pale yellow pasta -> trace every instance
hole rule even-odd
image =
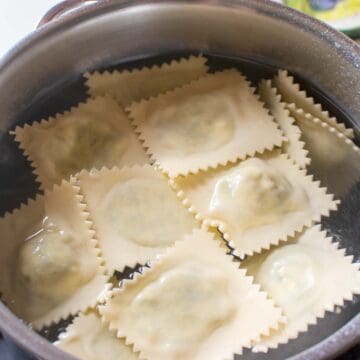
[[[143,264],[160,254],[169,246],[182,239],[185,233],[189,233],[198,226],[194,218],[178,200],[175,193],[170,188],[165,177],[149,165],[141,167],[104,169],[100,171],[82,172],[78,175],[78,181],[87,204],[99,238],[100,248],[109,269],[122,271],[125,266],[134,266],[138,263]]]
[[[172,180],[172,184],[179,196],[193,214],[206,225],[216,227],[223,233],[225,239],[234,250],[235,254],[241,257],[269,248],[271,244],[278,244],[280,240],[285,240],[297,231],[301,231],[304,226],[308,226],[319,220],[321,216],[327,216],[330,210],[336,210],[336,202],[330,194],[302,170],[291,160],[285,155],[278,151],[274,151],[241,161],[234,165],[229,165]]]
[[[269,295],[283,310],[288,322],[278,330],[271,332],[270,336],[264,337],[255,344],[254,351],[265,351],[298,336],[299,332],[307,331],[307,325],[316,323],[317,319],[324,316],[326,310],[332,311],[336,305],[342,305],[345,300],[351,300],[353,294],[360,293],[360,278],[359,265],[352,262],[352,256],[344,257],[344,250],[338,250],[338,244],[332,243],[332,238],[327,238],[325,232],[320,230],[320,225],[315,225],[290,240],[288,244],[273,248],[269,251],[246,259],[241,265]]]
[[[63,182],[60,186],[56,186],[52,191],[46,191],[44,196],[40,196],[0,220],[1,244],[3,250],[0,254],[0,290],[5,301],[15,314],[27,321],[35,328],[50,324],[95,304],[103,291],[107,289],[106,282],[105,269],[101,264],[93,234],[86,219],[87,215],[80,201],[77,189],[67,182]]]
[[[283,140],[282,134],[273,120],[256,96],[243,75],[236,70],[228,70],[206,76],[189,84],[151,99],[130,105],[127,110],[135,125],[145,146],[149,148],[148,152],[161,168],[171,177],[183,175],[236,160],[280,145]]]
[[[144,164],[148,162],[147,157],[131,127],[128,118],[120,106],[111,97],[98,97],[81,104],[67,112],[60,114],[53,118],[15,129],[15,138],[19,143],[25,154],[32,163],[36,175],[43,188],[50,188],[54,184],[59,184],[62,179],[67,179],[83,169],[99,168],[106,166]]]
[[[116,332],[109,330],[108,325],[102,322],[98,314],[94,311],[88,311],[90,312],[80,314],[65,331],[59,335],[59,340],[54,343],[59,348],[73,355],[82,360],[138,360],[138,354],[134,353],[131,347],[125,344],[125,340],[116,337]]]
[[[288,75],[288,71],[280,70],[277,75],[272,80],[273,85],[277,88],[278,93],[281,95],[282,101],[294,105],[300,112],[308,113],[326,123],[330,126],[336,128],[341,133],[350,138],[354,138],[354,129],[348,128],[334,117],[330,116],[329,112],[323,109],[321,104],[315,102],[313,98],[309,96],[305,91],[300,89],[300,85],[295,82],[293,77]]]
[[[341,197],[345,196],[360,179],[360,169],[359,165],[360,157],[360,148],[349,139],[333,127],[309,114],[296,110],[292,104],[287,107],[293,111],[293,115],[298,125],[302,132],[302,138],[305,143],[305,147],[308,151],[308,155],[311,159],[311,163],[308,167],[309,171],[335,194],[336,196]]]
[[[137,274],[134,280],[126,282],[122,288],[112,290],[105,304],[99,307],[103,320],[110,323],[110,328],[116,330],[119,337],[124,336],[140,351],[140,356],[149,359],[195,359],[193,360],[231,358],[235,352],[241,353],[243,346],[250,346],[252,339],[258,339],[262,333],[268,333],[270,329],[278,326],[278,322],[282,320],[281,313],[251,281],[238,267],[220,246],[219,242],[203,229],[195,231],[177,243],[164,254],[142,275]]]
[[[305,168],[312,160],[307,156],[308,152],[304,147],[305,143],[301,139],[301,130],[295,123],[295,119],[290,114],[285,103],[281,102],[281,96],[277,93],[276,88],[273,88],[270,80],[262,80],[258,87],[260,98],[271,112],[287,139],[282,145],[282,151],[287,154],[293,160],[302,168]]]
[[[109,95],[115,98],[120,105],[124,107],[135,101],[139,101],[159,94],[168,91],[197,79],[206,74],[208,68],[206,64],[207,59],[202,56],[191,56],[188,58],[182,58],[179,60],[174,60],[169,63],[164,63],[159,66],[145,67],[140,69],[117,71],[94,72],[85,74],[86,82],[91,97],[104,96]]]

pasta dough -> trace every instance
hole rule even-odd
[[[179,240],[181,233],[177,234],[174,230],[188,228],[190,232],[194,224],[189,215],[182,209],[180,204],[174,203],[174,197],[161,179],[143,178],[133,178],[116,185],[112,188],[104,199],[103,205],[104,214],[112,224],[115,232],[120,236],[124,236],[131,241],[141,246],[148,247],[165,247],[170,245],[175,241]],[[165,218],[170,215],[167,221],[159,221]]]
[[[272,244],[278,244],[280,240],[285,240],[296,231],[301,231],[303,227],[311,225],[314,220],[319,220],[322,215],[327,215],[330,210],[335,210],[337,202],[333,200],[333,196],[326,193],[326,189],[323,188],[295,164],[285,155],[274,150],[252,158],[215,169],[174,179],[170,182],[179,196],[193,214],[207,226],[218,227],[223,234],[224,238],[234,250],[234,254],[242,257],[268,248]]]
[[[201,56],[191,56],[188,58],[182,58],[179,60],[174,60],[169,63],[164,63],[160,66],[144,67],[140,69],[107,72],[96,72],[84,74],[89,91],[89,94],[93,97],[109,95],[115,98],[120,105],[124,107],[135,101],[139,101],[176,88],[199,78],[207,73],[206,57]]]
[[[81,313],[65,331],[59,335],[59,340],[54,344],[59,348],[77,357],[82,360],[135,360],[139,358],[137,354],[133,352],[131,347],[125,344],[125,339],[118,339],[115,332],[108,329],[108,324],[103,323],[95,311],[90,311],[87,313]]]
[[[288,72],[283,70],[279,70],[278,75],[273,78],[272,82],[281,96],[282,100],[283,101],[289,104],[294,104],[295,107],[306,113],[308,113],[326,123],[330,126],[336,128],[341,133],[350,138],[354,138],[354,133],[353,129],[345,127],[343,123],[337,121],[335,117],[330,116],[329,112],[324,110],[323,109],[321,104],[317,104],[312,97],[308,96],[306,92],[300,89],[299,84],[295,83],[294,78],[288,75]]]
[[[80,250],[72,237],[56,229],[42,229],[34,235],[26,240],[19,250],[18,261],[18,271],[21,282],[18,284],[25,287],[32,296],[44,298],[48,300],[51,306],[57,305],[73,293],[79,287],[90,280],[96,274],[96,268],[83,266],[79,260],[82,255]]]
[[[295,119],[290,114],[285,103],[281,102],[281,96],[277,94],[276,88],[273,88],[270,80],[262,80],[258,87],[260,98],[262,100],[276,120],[287,139],[281,146],[284,153],[288,154],[290,158],[302,168],[304,168],[312,161],[307,155],[308,151],[304,149],[305,144],[301,139],[301,129],[294,123]]]
[[[243,261],[241,265],[261,286],[282,309],[287,318],[287,322],[276,331],[272,331],[270,336],[266,336],[256,343],[254,349],[256,351],[265,351],[296,337],[299,332],[307,331],[307,325],[316,323],[317,318],[325,316],[325,310],[333,311],[335,305],[342,305],[345,300],[350,300],[353,293],[360,293],[360,279],[359,264],[352,263],[352,257],[345,257],[343,250],[338,249],[338,244],[332,243],[331,238],[327,238],[325,232],[320,230],[320,226],[316,225],[305,230],[300,234],[293,238],[286,244],[273,248],[268,252],[253,256]]]
[[[267,290],[273,298],[278,299],[278,304],[290,318],[302,313],[312,303],[317,301],[319,288],[318,283],[321,279],[319,272],[325,270],[320,268],[315,260],[304,246],[297,244],[289,244],[274,251],[267,257],[261,266],[257,278],[260,284],[265,284]]]
[[[360,178],[360,168],[358,164],[360,160],[360,148],[342,134],[332,127],[318,119],[313,117],[309,114],[306,114],[301,111],[295,111],[293,106],[289,106],[289,109],[294,109],[293,113],[298,125],[302,132],[302,138],[309,153],[311,159],[311,163],[308,168],[315,177],[322,181],[322,183],[328,187],[330,191],[339,197],[345,196],[351,188]]]
[[[189,233],[198,226],[192,215],[181,204],[169,186],[163,175],[150,166],[135,166],[130,168],[123,168],[103,169],[99,172],[93,171],[89,173],[84,171],[78,175],[79,184],[82,189],[98,234],[102,253],[109,269],[122,271],[125,266],[134,266],[138,263],[143,264],[160,254],[169,246],[182,239],[185,233]]]
[[[180,265],[164,273],[156,280],[148,285],[139,292],[130,304],[129,309],[135,320],[133,326],[156,347],[161,350],[182,354],[189,348],[202,341],[235,314],[235,306],[228,297],[228,284],[221,271],[196,263],[189,262]]]
[[[308,205],[309,200],[306,191],[301,187],[295,185],[289,181],[283,173],[272,167],[262,159],[254,158],[245,161],[241,164],[230,174],[220,179],[216,182],[209,206],[209,216],[227,221],[235,225],[242,232],[255,227],[274,223],[278,221],[289,212],[300,211],[304,210]]]
[[[68,316],[95,304],[103,291],[107,290],[105,271],[97,255],[96,242],[93,238],[93,234],[89,227],[83,205],[80,201],[77,189],[67,182],[63,182],[60,186],[56,186],[52,191],[46,191],[44,196],[40,196],[0,220],[1,244],[3,250],[0,254],[0,287],[4,300],[16,315],[29,322],[35,328],[39,328]]]
[[[112,329],[116,329],[119,337],[125,336],[129,342],[133,343],[135,348],[140,350],[140,358],[161,360],[166,359],[190,360],[229,358],[236,352],[241,353],[242,346],[249,346],[252,340],[259,338],[260,334],[268,333],[271,328],[276,327],[282,319],[280,310],[274,307],[271,300],[267,299],[265,293],[259,292],[257,286],[253,285],[251,278],[245,276],[245,272],[239,269],[218,242],[204,229],[197,229],[180,241],[159,257],[143,275],[137,274],[133,281],[126,281],[121,289],[114,289],[110,294],[105,304],[98,307],[105,322],[109,322]]]
[[[50,188],[54,184],[59,184],[62,179],[68,179],[70,175],[74,175],[83,169],[100,168],[104,166],[144,164],[148,162],[147,157],[138,140],[132,130],[126,115],[120,106],[110,97],[99,97],[80,104],[66,113],[60,114],[53,118],[15,129],[15,140],[19,142],[25,154],[32,163],[35,172],[43,188]]]
[[[236,70],[227,70],[213,74],[209,74],[200,79],[182,87],[148,100],[132,104],[126,108],[138,131],[145,147],[149,148],[148,152],[164,172],[173,178],[195,172],[242,158],[280,145],[284,139],[281,132],[256,96],[243,75]]]
[[[232,103],[220,92],[211,93],[204,96],[194,96],[160,110],[155,114],[156,118],[153,120],[153,131],[165,132],[167,136],[158,139],[166,151],[176,156],[188,155],[203,152],[216,150],[230,141],[234,134],[235,124],[237,112]],[[209,108],[213,109],[211,116],[207,113]],[[151,117],[148,121],[152,121]],[[172,121],[168,121],[171,117]]]

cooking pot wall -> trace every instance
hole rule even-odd
[[[229,8],[218,8],[215,2],[209,1],[207,5],[175,4],[170,5],[160,4],[150,6],[145,4],[129,9],[120,9],[118,5],[105,7],[94,17],[85,14],[59,29],[51,26],[35,41],[29,41],[16,55],[0,72],[0,94],[2,113],[1,129],[6,130],[11,126],[18,112],[24,110],[29,102],[43,95],[47,89],[84,71],[128,59],[164,53],[197,50],[224,55],[239,56],[251,55],[302,74],[327,92],[331,92],[354,119],[360,117],[360,110],[356,109],[355,98],[348,95],[360,93],[360,73],[351,61],[357,53],[348,52],[345,57],[341,56],[338,48],[345,39],[340,38],[338,43],[331,43],[324,41],[330,34],[326,32],[315,35],[307,30],[307,19],[303,24],[304,30],[300,31],[296,26],[283,20],[281,12],[272,17],[267,17],[253,9],[246,9],[242,12],[236,12],[230,7],[234,2],[228,2]],[[268,8],[263,6],[262,11],[266,12]]]

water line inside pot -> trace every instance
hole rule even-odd
[[[1,215],[17,207],[29,197],[34,197],[38,189],[32,170],[15,143],[9,133],[2,133],[0,140],[0,192],[1,196],[0,211]],[[45,118],[68,109],[86,99],[86,89],[82,78],[79,73],[74,78],[46,90],[42,94],[38,94],[25,110],[18,114],[18,124],[21,125]],[[297,339],[266,354],[254,354],[247,350],[241,358],[248,359],[278,359],[294,355],[324,339],[343,326],[360,311],[360,295],[351,302],[347,302],[344,308],[340,313],[334,312],[321,319],[316,326],[310,326],[309,331],[302,335]],[[323,225],[336,240],[340,242],[341,247],[346,247],[354,257],[355,261],[360,262],[360,243],[355,241],[360,233],[360,224],[357,224],[357,216],[360,212],[360,183],[357,183],[342,201],[339,211],[323,221]],[[257,59],[243,58],[227,58],[205,54],[209,59],[208,63],[211,71],[235,67],[242,71],[251,81],[255,86],[261,78],[270,78],[276,73],[277,68],[263,63]],[[297,78],[303,88],[335,116],[341,121],[349,125],[354,123],[338,105],[319,89],[306,80]],[[189,54],[179,54],[175,56],[156,56],[113,65],[96,70],[128,69],[157,64]],[[62,331],[72,319],[67,319],[57,325],[43,330],[41,334],[51,341],[55,340],[58,333]],[[122,274],[118,274],[118,279],[131,277],[132,271],[138,271],[140,267],[134,269],[128,269]],[[359,137],[355,140],[359,145]]]

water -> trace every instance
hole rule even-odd
[[[29,163],[24,157],[11,136],[7,133],[1,133],[0,138],[0,215],[17,207],[29,197],[34,197],[39,190],[39,186],[36,182]],[[72,79],[48,89],[30,103],[25,110],[18,114],[18,125],[35,121],[64,111],[86,99],[86,89],[80,74]],[[360,298],[356,297],[353,302],[347,302],[341,314],[332,313],[320,320],[316,326],[310,326],[309,331],[286,345],[271,351],[267,355],[253,354],[246,350],[241,358],[248,359],[282,359],[295,354],[322,340],[344,325],[352,318],[360,312]],[[358,241],[360,232],[360,224],[357,217],[360,212],[360,185],[358,182],[343,199],[339,210],[323,221],[323,225],[340,243],[342,247],[346,247],[349,253],[355,255],[355,260],[360,261],[360,242]],[[273,77],[278,70],[274,67],[263,63],[255,59],[225,58],[210,54],[208,63],[211,71],[234,67],[243,72],[255,87],[260,79]],[[326,94],[310,82],[298,77],[296,79],[301,85],[317,102],[321,102],[330,113],[349,126],[355,125],[355,121]],[[106,68],[106,70],[132,68],[149,66],[180,57],[187,54],[174,55],[135,60],[120,64],[114,64]],[[42,330],[42,335],[53,341],[70,320],[69,319],[56,326]],[[131,270],[127,269],[126,277],[131,276]],[[123,276],[118,273],[119,279]],[[355,141],[359,144],[359,138]]]

